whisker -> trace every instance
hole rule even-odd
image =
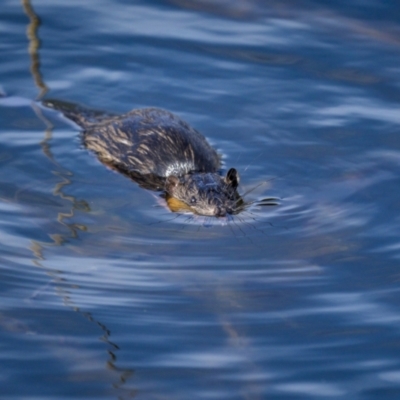
[[[243,194],[242,193],[241,197],[244,197],[250,193],[255,190],[262,185],[279,178],[285,177],[286,176],[290,174],[288,173],[286,174],[280,175],[263,181],[247,191]]]
[[[242,210],[246,209],[251,206],[251,205],[256,204],[260,206],[276,206],[281,204],[276,200],[280,200],[277,198],[268,198],[260,200],[255,200],[248,202],[243,205]],[[236,209],[239,210],[240,210],[240,208]]]
[[[273,224],[269,221],[264,221],[267,223],[272,227],[277,228],[282,228],[286,230],[290,229],[286,226],[281,226],[277,225],[279,226]],[[258,216],[252,212],[248,210],[245,211],[245,212],[255,216]],[[252,220],[257,221],[257,219],[252,216],[250,216],[248,217],[252,219]]]
[[[248,171],[247,170],[250,166],[250,165],[254,164],[254,163],[263,153],[262,151],[258,156],[253,159],[251,163],[250,162],[244,170],[244,171]]]
[[[237,227],[241,232],[244,237],[246,237],[246,234],[245,233],[241,228],[236,222],[235,220],[231,221],[233,222],[236,227],[237,225]]]
[[[188,215],[184,220],[183,222],[187,223],[194,219],[194,216],[190,215]]]
[[[248,210],[246,210],[246,214],[247,213],[252,215],[247,216],[256,222],[259,221],[253,216],[258,216],[252,212]],[[264,221],[266,222],[272,227],[276,227],[269,221]]]
[[[157,204],[155,204],[151,207],[156,208],[167,208],[163,205]]]
[[[234,237],[238,242],[239,240],[232,227],[231,224],[228,224],[228,226],[232,233]]]
[[[205,216],[204,215],[203,226],[206,227],[212,227],[214,224],[215,220],[216,219],[211,217]]]
[[[238,227],[238,228],[242,233],[243,237],[244,237],[248,240],[249,240],[252,245],[256,245],[255,244],[245,233],[241,228],[236,222],[237,221],[233,220],[234,225]]]
[[[243,219],[238,218],[240,222],[249,226],[254,230],[261,232],[265,235],[266,235],[266,232],[263,230],[256,227],[250,223],[246,221]]]
[[[269,181],[264,181],[258,184],[254,187],[250,189],[240,196],[243,197],[244,197],[250,193],[255,190],[259,187],[267,183]],[[237,202],[241,200],[243,199],[238,199]]]

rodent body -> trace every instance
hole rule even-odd
[[[220,217],[238,212],[241,199],[237,191],[239,177],[235,169],[230,169],[224,178],[217,172],[220,168],[220,158],[215,150],[201,134],[177,116],[165,110],[154,108],[136,109],[122,115],[114,115],[86,109],[76,105],[56,100],[43,101],[44,106],[61,111],[65,116],[83,128],[83,143],[89,149],[95,152],[101,161],[131,178],[141,186],[153,190],[164,190],[167,196],[180,201],[196,214]]]

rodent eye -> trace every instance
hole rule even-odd
[[[190,201],[192,203],[190,204],[194,204],[198,201],[197,200],[193,195]]]

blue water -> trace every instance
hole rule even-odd
[[[400,227],[400,84],[400,5],[387,1],[282,2],[240,1],[116,1],[32,0],[30,13],[28,1],[3,0],[0,15],[0,198],[0,398],[11,399],[396,399],[400,398],[400,295],[399,291]],[[123,176],[106,168],[80,144],[79,130],[54,112],[40,109],[34,101],[46,91],[45,97],[76,102],[100,109],[121,113],[137,107],[154,106],[171,110],[202,132],[223,156],[224,170],[234,166],[240,172],[242,193],[262,184],[247,196],[248,201],[279,197],[278,207],[252,207],[229,222],[171,213],[157,194],[144,190]],[[31,24],[36,14],[42,24]]]

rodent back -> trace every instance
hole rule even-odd
[[[84,143],[86,147],[96,152],[102,161],[114,165],[117,169],[121,168],[125,174],[130,172],[143,175],[153,175],[161,177],[166,177],[172,175],[180,176],[190,172],[216,172],[220,166],[220,160],[217,152],[213,149],[202,135],[178,117],[168,111],[152,108],[135,110],[123,115],[106,119],[98,123],[86,127],[83,137]]]

